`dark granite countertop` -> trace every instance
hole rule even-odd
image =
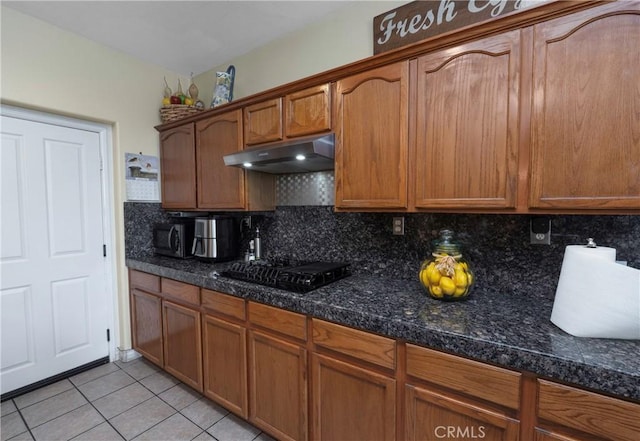
[[[128,267],[323,319],[505,367],[532,372],[540,376],[562,381],[616,396],[640,402],[640,341],[605,339],[578,338],[565,333],[550,322],[553,300],[536,297],[534,292],[528,297],[507,292],[476,290],[464,302],[443,302],[427,298],[418,281],[354,275],[305,294],[295,293],[216,276],[228,263],[212,263],[150,256],[126,260]]]

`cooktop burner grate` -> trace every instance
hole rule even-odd
[[[237,262],[221,273],[222,276],[245,281],[283,289],[296,292],[307,292],[351,275],[350,264],[342,262],[310,262],[291,265],[281,262],[254,261],[252,262]]]

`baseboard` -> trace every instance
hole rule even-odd
[[[118,360],[122,362],[129,362],[141,357],[141,355],[134,350],[132,349],[124,349],[118,348]]]

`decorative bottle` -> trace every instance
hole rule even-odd
[[[454,301],[465,299],[469,294],[474,281],[474,276],[468,263],[463,257],[458,244],[453,242],[453,230],[443,229],[440,233],[439,239],[434,242],[435,246],[432,256],[422,263],[419,275],[420,281],[431,297],[439,300]]]

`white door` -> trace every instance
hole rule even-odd
[[[0,288],[1,330],[1,359],[0,380],[2,393],[6,393],[110,355],[107,335],[110,308],[107,292],[107,261],[103,254],[104,235],[103,228],[100,145],[99,135],[95,132],[2,116],[1,121]]]

